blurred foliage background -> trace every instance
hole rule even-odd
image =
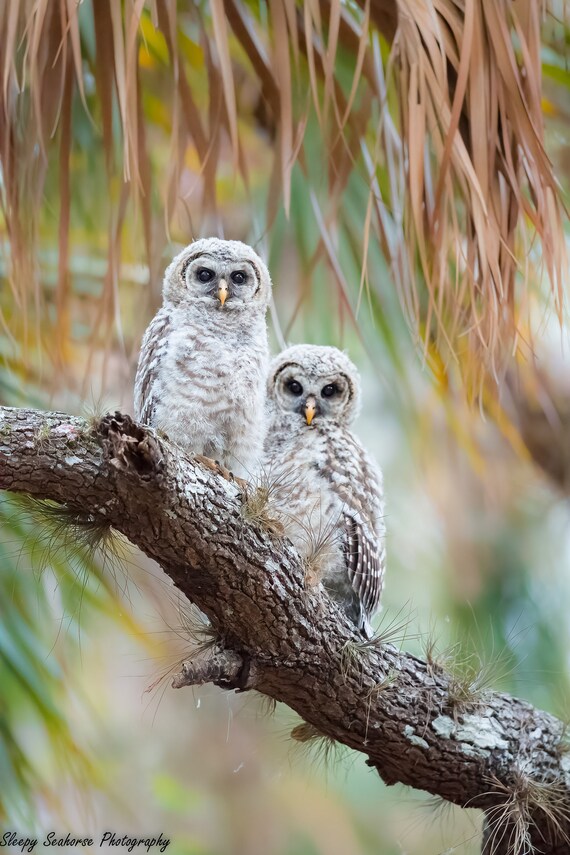
[[[570,546],[567,497],[570,475],[566,215],[569,182],[570,24],[565,0],[345,0],[215,0],[187,4],[170,0],[6,0],[0,6],[0,403],[51,407],[82,414],[132,406],[132,383],[141,334],[160,301],[161,272],[176,250],[196,237],[212,234],[248,241],[267,258],[276,287],[270,327],[274,348],[301,340],[346,347],[363,372],[366,396],[358,430],[384,470],[388,500],[389,563],[382,621],[396,624],[396,641],[420,654],[433,645],[465,669],[478,668],[482,685],[512,691],[563,716],[569,716],[570,642]],[[311,854],[479,852],[479,815],[436,805],[421,794],[383,785],[359,757],[342,755],[327,765],[319,752],[301,752],[289,737],[296,717],[284,708],[266,718],[263,704],[214,689],[171,691],[168,676],[193,645],[195,616],[175,598],[161,571],[122,541],[103,551],[63,531],[55,514],[8,496],[0,502],[0,819],[4,827],[38,830],[161,832],[172,839],[169,853]]]

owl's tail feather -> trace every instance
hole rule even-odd
[[[374,636],[374,632],[366,614],[361,606],[359,621],[358,622],[358,627],[368,641]]]

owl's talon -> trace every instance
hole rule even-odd
[[[240,486],[245,483],[240,479],[233,475],[221,462],[200,454],[194,455],[194,459],[206,468],[220,475],[225,479]]]
[[[219,465],[216,461],[209,457],[201,454],[192,455],[196,461],[206,468],[212,471],[217,472],[219,469]]]
[[[247,485],[247,481],[237,476],[230,470],[229,473],[229,479],[239,487],[242,493],[246,491]]]

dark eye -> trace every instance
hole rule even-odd
[[[233,283],[238,285],[243,284],[246,280],[246,274],[242,271],[236,271],[231,274],[231,279]]]
[[[210,269],[206,268],[200,268],[198,271],[197,276],[200,282],[204,283],[208,283],[212,280],[214,276],[214,272]]]
[[[287,388],[292,394],[296,396],[300,396],[303,391],[303,387],[297,380],[291,380],[286,383]]]
[[[328,384],[322,388],[321,393],[322,397],[329,398],[336,394],[339,390],[336,384]]]

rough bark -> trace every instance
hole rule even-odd
[[[181,671],[174,676],[172,683],[173,688],[181,688],[185,686],[192,686],[203,685],[210,682],[223,688],[237,688],[244,689],[254,685],[253,679],[245,682],[243,680],[245,662],[242,656],[233,651],[221,649],[208,656],[201,656],[183,663],[181,667]]]
[[[79,418],[24,409],[0,408],[0,488],[56,501],[108,521],[158,563],[188,599],[205,612],[220,633],[218,660],[207,666],[188,665],[186,682],[207,677],[220,685],[256,690],[288,705],[323,734],[365,754],[387,784],[398,782],[436,794],[458,805],[491,810],[491,824],[508,823],[510,803],[525,801],[535,851],[554,853],[570,851],[564,837],[570,831],[570,755],[564,752],[564,727],[559,720],[522,700],[492,691],[481,697],[458,693],[452,677],[442,667],[401,652],[386,643],[366,644],[323,591],[306,589],[300,558],[286,540],[246,518],[242,486],[216,467],[187,457],[168,442],[119,413],[92,427]],[[560,827],[548,819],[544,804],[554,811]]]

